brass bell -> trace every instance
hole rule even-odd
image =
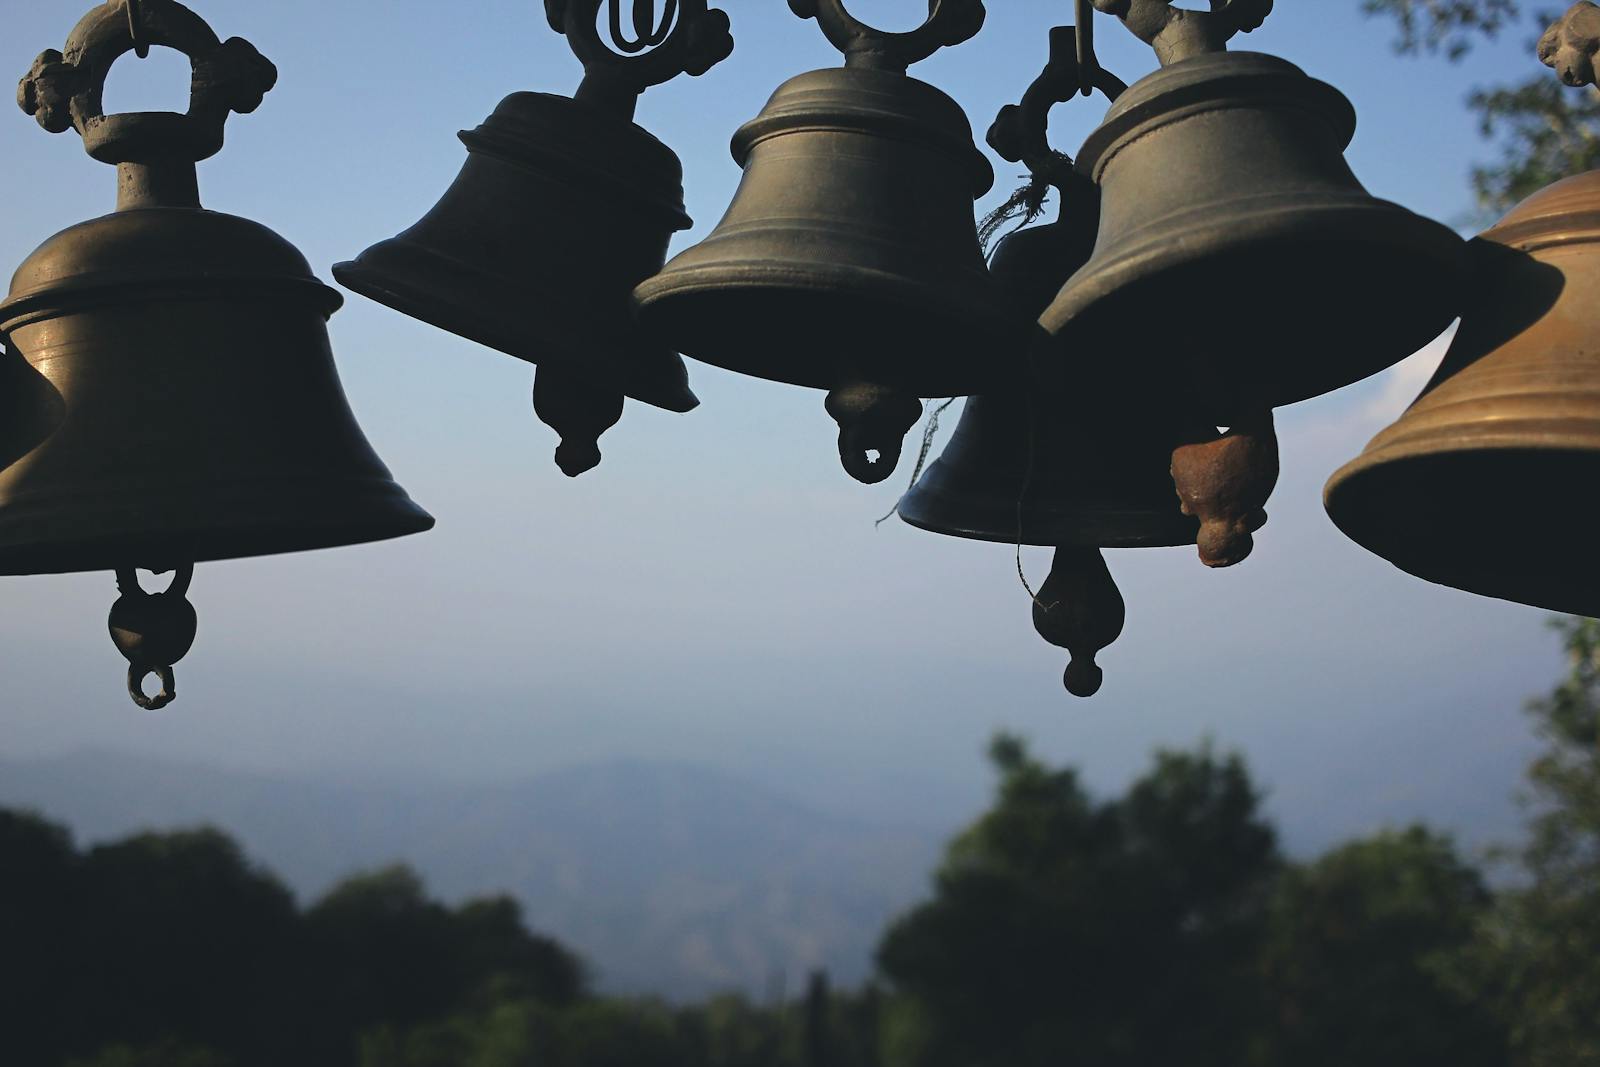
[[[1600,577],[1595,570],[1591,514],[1586,493],[1600,473],[1600,312],[1600,169],[1559,181],[1529,197],[1469,245],[1474,280],[1467,311],[1440,367],[1411,408],[1330,479],[1324,492],[1327,512],[1344,534],[1401,569],[1431,582],[1561,612],[1600,617]],[[1596,79],[1592,58],[1600,48],[1600,7],[1580,1],[1552,25],[1539,44],[1539,57],[1573,87]]]
[[[905,75],[908,65],[976,34],[985,16],[981,0],[940,0],[920,29],[904,34],[880,33],[852,19],[839,0],[789,0],[797,15],[817,19],[831,42],[846,54],[846,66],[803,73],[779,87],[759,116],[737,131],[731,147],[744,177],[726,214],[711,234],[636,288],[635,299],[643,326],[689,356],[753,376],[830,391],[826,408],[840,424],[840,457],[848,473],[864,482],[879,482],[893,472],[905,433],[922,412],[918,397],[967,395],[1016,378],[1023,329],[987,275],[977,239],[971,204],[992,186],[993,170],[972,142],[970,127],[958,104],[934,87]]]
[[[1464,265],[1461,239],[1449,228],[1369,196],[1342,157],[1355,129],[1355,111],[1339,91],[1270,55],[1222,51],[1232,34],[1254,28],[1271,8],[1271,0],[1238,0],[1205,13],[1169,7],[1165,0],[1095,0],[1095,7],[1115,13],[1155,47],[1164,66],[1123,93],[1083,146],[1077,163],[1104,191],[1099,239],[1093,258],[1067,282],[1040,321],[1067,351],[1098,347],[1146,353],[1163,368],[1177,367],[1193,400],[1207,417],[1225,426],[1252,418],[1267,408],[1304,400],[1355,382],[1406,357],[1445,330],[1460,310]]]
[[[1563,612],[1600,617],[1600,593],[1587,491],[1600,477],[1600,294],[1600,170],[1560,181],[1527,199],[1471,245],[1476,274],[1474,299],[1440,368],[1417,400],[1356,459],[1335,473],[1324,491],[1327,513],[1346,535],[1403,570],[1435,583]]]
[[[1176,396],[1145,380],[1123,360],[1075,352],[1067,359],[1035,360],[1029,390],[972,396],[947,447],[900,502],[897,510],[907,523],[936,533],[1057,548],[1051,573],[1034,600],[1034,624],[1043,637],[1073,653],[1064,681],[1072,694],[1086,697],[1099,690],[1103,676],[1093,657],[1120,635],[1126,610],[1100,549],[1195,545],[1201,524],[1174,486],[1174,473],[1182,470],[1188,488],[1217,481],[1175,463],[1176,453],[1215,450],[1222,442],[1215,427],[1195,417]],[[1018,105],[1005,108],[988,134],[990,143],[1003,158],[1027,163],[1034,180],[1026,198],[1038,202],[1037,186],[1045,181],[1056,188],[1062,201],[1057,222],[1009,234],[993,256],[992,273],[1022,314],[1033,317],[1049,303],[1059,285],[1090,257],[1096,234],[1099,192],[1044,141],[1049,104],[1070,99],[1084,82],[1076,59],[1074,28],[1061,26],[1051,33],[1051,61]],[[1227,517],[1248,526],[1240,543],[1232,526],[1226,528],[1235,555],[1212,564],[1235,563],[1250,551],[1249,533],[1266,519],[1232,515],[1240,500],[1213,492],[1194,497],[1220,506],[1204,513],[1208,524]],[[1275,454],[1265,486],[1249,476],[1258,457],[1241,456],[1236,446],[1219,456],[1232,486],[1247,486],[1264,500],[1276,475]],[[1121,85],[1100,71],[1107,94],[1114,96]]]
[[[604,46],[596,22],[602,0],[546,0],[547,19],[585,64],[585,76],[574,97],[521,91],[506,97],[479,128],[459,134],[470,153],[462,170],[438,204],[411,228],[333,269],[341,285],[415,318],[537,365],[534,389],[535,414],[560,435],[556,464],[573,477],[601,462],[596,439],[622,415],[624,396],[678,413],[697,407],[682,359],[668,347],[642,335],[633,319],[629,298],[636,283],[661,269],[672,233],[692,225],[683,205],[682,165],[671,149],[632,121],[638,95],[680,73],[702,74],[732,51],[727,17],[701,0],[687,0],[663,27],[637,26],[638,40],[623,38],[617,0],[609,0],[616,47],[630,53],[654,45],[649,53],[631,59]],[[635,6],[635,19],[653,13]]]
[[[130,692],[145,707],[161,706],[172,698],[171,666],[193,639],[193,611],[181,600],[192,563],[373,541],[427,530],[434,522],[396,485],[358,428],[339,383],[325,325],[342,298],[314,278],[302,254],[257,222],[200,208],[194,163],[220,151],[228,113],[253,111],[276,80],[276,68],[241,38],[221,42],[201,18],[173,0],[140,0],[137,13],[115,0],[92,10],[71,33],[65,52],[45,51],[20,86],[21,105],[52,133],[76,127],[91,157],[118,167],[118,210],[52,236],[20,266],[0,310],[0,539],[0,574],[118,570],[123,596],[111,618],[113,636],[130,661]],[[154,43],[189,55],[194,71],[189,113],[102,114],[102,89],[111,65],[126,52]],[[178,585],[164,594],[141,594],[133,568],[181,572]],[[162,676],[163,694],[147,698],[140,687],[151,673]]]

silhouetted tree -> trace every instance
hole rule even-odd
[[[1475,972],[1478,984],[1495,1001],[1509,1026],[1516,1067],[1593,1067],[1600,1064],[1600,621],[1572,617],[1558,622],[1571,663],[1569,675],[1547,697],[1530,702],[1528,710],[1546,747],[1527,769],[1529,817],[1527,842],[1516,855],[1524,882],[1501,893],[1493,921],[1486,925]]]
[[[1273,1024],[1257,1059],[1262,1065],[1293,1064],[1297,1067],[1500,1067],[1508,1062],[1504,1026],[1456,980],[1461,958],[1490,906],[1490,895],[1477,871],[1459,858],[1449,839],[1415,827],[1350,843],[1309,864],[1286,871],[1275,893],[1264,971],[1275,1007]]]
[[[935,880],[934,898],[894,923],[879,946],[879,966],[909,1002],[897,1023],[896,1060],[934,1067],[1059,1067],[1063,1064],[1240,1064],[1261,1007],[1253,972],[1271,879],[1279,865],[1273,831],[1258,817],[1258,797],[1239,758],[1165,753],[1121,801],[1094,804],[1070,769],[1050,770],[1029,756],[1017,740],[1001,736],[990,754],[1001,777],[993,809],[953,842]]]
[[[88,954],[79,934],[85,884],[80,859],[67,830],[34,815],[0,810],[0,1020],[0,1062],[14,1056],[18,1064],[45,1064],[58,1057],[63,1050],[84,1047],[74,1038],[78,1022],[74,1017],[84,999],[83,972]]]

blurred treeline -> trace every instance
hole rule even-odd
[[[1072,770],[1047,767],[1008,736],[991,746],[999,783],[993,807],[951,843],[927,901],[891,924],[878,949],[879,983],[858,991],[832,991],[818,974],[800,996],[757,1003],[731,996],[692,1006],[595,996],[572,952],[528,931],[508,898],[443,906],[403,867],[355,876],[306,907],[216,830],[144,835],[79,851],[64,830],[32,815],[0,812],[0,1062],[10,1067],[1084,1067],[1293,1065],[1579,1067],[1600,1064],[1600,624],[1572,619],[1561,624],[1572,668],[1550,695],[1529,705],[1547,748],[1529,768],[1529,835],[1494,884],[1444,836],[1420,827],[1383,832],[1302,863],[1285,858],[1243,761],[1209,749],[1165,753],[1119,798],[1093,799]]]

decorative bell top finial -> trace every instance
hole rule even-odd
[[[1588,0],[1579,0],[1544,33],[1538,45],[1538,56],[1544,64],[1556,70],[1564,83],[1573,87],[1597,85],[1595,57],[1600,50],[1600,6]]]
[[[111,0],[87,14],[70,33],[64,52],[43,51],[19,85],[18,104],[50,133],[77,129],[91,158],[119,167],[119,209],[155,206],[197,207],[199,203],[193,165],[219,152],[224,142],[224,127],[230,113],[252,113],[276,83],[277,68],[241,37],[222,41],[204,20],[175,0]],[[192,73],[189,111],[105,115],[103,104],[105,82],[114,63],[129,51],[147,51],[152,44],[173,48],[190,58]]]
[[[1172,6],[1172,0],[1091,0],[1095,9],[1117,17],[1138,37],[1153,47],[1161,64],[1166,66],[1197,55],[1225,51],[1228,41],[1239,33],[1248,33],[1260,26],[1273,9],[1273,0],[1210,0],[1210,11],[1196,11]]]
[[[929,0],[929,15],[920,28],[907,32],[880,31],[864,24],[849,14],[842,0],[789,0],[790,9],[801,18],[816,19],[828,40],[846,56],[846,66],[905,72],[908,67],[931,56],[942,47],[958,45],[975,36],[982,26],[986,16],[983,0]]]
[[[565,36],[586,71],[575,98],[602,105],[630,119],[638,97],[649,88],[669,81],[681,74],[702,75],[731,54],[734,45],[729,18],[722,10],[707,7],[706,0],[664,0],[661,16],[657,21],[655,0],[632,0],[632,35],[623,27],[622,0],[544,0],[547,19],[552,28]],[[602,38],[598,19],[603,4],[608,8],[609,46]]]
[[[1052,149],[1048,142],[1048,119],[1052,107],[1095,88],[1113,102],[1127,87],[1125,83],[1099,66],[1093,55],[1092,44],[1087,50],[1087,63],[1080,58],[1080,31],[1071,25],[1051,28],[1049,59],[1044,69],[1025,91],[1019,104],[1005,105],[987,132],[986,141],[1002,159],[1025,165],[1033,176],[1059,188],[1073,180],[1072,159]]]

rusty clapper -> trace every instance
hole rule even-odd
[[[1355,111],[1340,92],[1272,55],[1225,51],[1230,38],[1258,27],[1272,9],[1272,0],[1233,0],[1199,12],[1173,7],[1164,0],[1093,0],[1097,10],[1115,15],[1153,48],[1163,66],[1125,92],[1082,146],[1076,165],[1102,188],[1102,219],[1095,256],[1067,282],[1040,320],[1066,351],[1100,347],[1133,353],[1155,376],[1176,374],[1206,417],[1224,426],[1261,424],[1266,409],[1314,397],[1362,379],[1408,356],[1447,328],[1463,304],[1464,243],[1451,229],[1366,193],[1342,156],[1355,128]]]
[[[1433,378],[1409,409],[1328,482],[1324,500],[1331,519],[1353,540],[1407,572],[1435,583],[1562,612],[1600,617],[1600,574],[1595,567],[1591,492],[1600,479],[1600,213],[1600,169],[1564,179],[1532,195],[1471,244],[1475,289],[1453,343]],[[1594,83],[1593,57],[1600,46],[1600,7],[1586,2],[1573,6],[1542,39],[1539,56],[1573,86]]]
[[[635,296],[644,326],[689,356],[758,377],[828,390],[826,409],[840,425],[839,450],[844,468],[858,480],[877,483],[893,473],[905,434],[921,413],[920,397],[966,395],[1015,376],[1026,325],[1011,313],[984,268],[971,204],[992,186],[993,170],[975,146],[963,110],[943,92],[906,74],[907,66],[975,35],[984,20],[982,0],[937,0],[921,28],[907,33],[880,33],[853,19],[839,0],[789,0],[797,15],[814,19],[847,60],[844,67],[803,73],[779,87],[759,116],[737,131],[731,149],[745,173],[731,205],[714,231],[637,288]]]
[[[117,212],[73,226],[49,239],[20,266],[0,310],[0,337],[7,344],[0,375],[0,574],[116,571],[121,595],[109,618],[112,638],[129,661],[129,693],[144,708],[163,707],[175,694],[172,665],[187,652],[195,633],[195,614],[184,598],[194,562],[321,548],[389,538],[429,529],[434,522],[395,484],[354,421],[334,368],[325,323],[342,298],[314,278],[302,254],[259,223],[200,208],[195,164],[221,150],[228,115],[252,112],[275,83],[276,69],[243,39],[219,40],[203,20],[174,0],[113,0],[94,9],[72,31],[64,52],[43,52],[20,85],[19,102],[50,133],[76,128],[92,158],[118,167]],[[188,113],[103,114],[102,91],[113,62],[153,43],[187,54],[194,70]],[[164,593],[146,593],[137,586],[133,567],[180,573]],[[153,673],[163,686],[153,698],[142,687]]]
[[[1103,558],[1101,549],[1193,545],[1200,527],[1176,494],[1171,471],[1175,449],[1203,447],[1218,440],[1217,429],[1187,410],[1174,392],[1129,372],[1123,353],[1110,349],[1059,352],[1041,343],[1026,386],[970,398],[950,443],[898,506],[904,521],[941,534],[1056,548],[1051,574],[1034,599],[1033,618],[1040,635],[1073,653],[1065,678],[1069,692],[1088,697],[1100,689],[1102,675],[1094,656],[1120,634],[1126,609]],[[1093,59],[1091,11],[1082,10],[1080,24],[1051,30],[1049,63],[1017,104],[1003,108],[987,140],[1002,158],[1028,166],[1035,199],[1048,184],[1061,201],[1056,222],[1011,232],[997,246],[990,270],[1020,314],[1034,319],[1093,251],[1098,221],[1099,190],[1046,142],[1050,107],[1087,89],[1098,89],[1114,100],[1125,87]]]
[[[623,29],[619,0],[545,0],[550,27],[564,34],[586,71],[574,97],[532,92],[513,92],[477,129],[460,133],[469,157],[444,197],[414,226],[333,269],[339,283],[400,312],[537,365],[533,393],[535,413],[561,438],[554,458],[562,472],[575,477],[600,463],[599,436],[621,418],[625,397],[678,413],[697,407],[682,360],[671,348],[639,333],[629,301],[634,284],[661,269],[672,233],[692,225],[683,205],[682,165],[671,149],[632,121],[637,100],[645,90],[684,73],[701,75],[732,52],[728,16],[698,0],[669,4],[658,26],[652,3],[634,4],[634,36]],[[599,36],[601,4],[609,4],[611,48]]]

